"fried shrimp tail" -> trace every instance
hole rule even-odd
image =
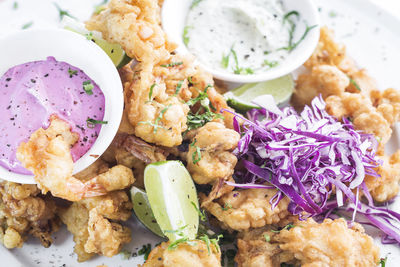
[[[71,133],[69,125],[56,117],[52,117],[50,127],[45,130],[42,128],[33,133],[31,137],[27,143],[22,143],[18,149],[17,153],[17,157],[25,167],[34,173],[36,182],[44,195],[49,191],[55,196],[72,201],[78,201],[84,198],[103,195],[112,190],[123,188],[134,181],[133,175],[131,170],[123,166],[118,165],[108,171],[108,172],[95,177],[88,181],[84,182],[72,176],[73,170],[73,162],[70,150],[71,146],[79,139],[75,133]]]

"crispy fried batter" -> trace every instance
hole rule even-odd
[[[278,266],[283,263],[305,266],[376,266],[379,260],[379,248],[373,242],[372,238],[365,234],[362,226],[356,223],[352,228],[348,228],[347,222],[343,219],[332,220],[327,219],[321,224],[316,223],[314,220],[310,219],[306,221],[298,221],[295,227],[288,230],[284,229],[277,233],[272,232],[267,229],[258,229],[245,233],[243,238],[238,240],[238,246],[239,250],[235,259],[239,267]]]
[[[110,257],[118,253],[124,244],[129,243],[131,239],[131,233],[128,228],[120,225],[115,221],[125,221],[130,218],[131,214],[132,205],[127,195],[124,191],[115,191],[103,196],[85,199],[79,202],[75,202],[68,208],[60,211],[60,217],[63,223],[67,225],[69,231],[74,235],[75,247],[74,251],[78,256],[78,262],[86,261],[96,254],[104,255]]]
[[[244,231],[251,228],[262,227],[266,225],[287,223],[294,220],[287,209],[290,201],[287,197],[283,198],[273,210],[270,203],[271,198],[278,192],[272,189],[247,189],[232,191],[224,195],[220,198],[213,202],[204,202],[204,197],[202,200],[202,207],[218,219],[222,228],[230,230]]]
[[[189,266],[194,267],[216,267],[221,266],[221,251],[212,244],[210,244],[210,254],[206,245],[205,241],[195,240],[190,243],[180,243],[176,249],[168,249],[169,242],[164,242],[152,250],[146,263],[141,266],[146,267],[185,267]]]
[[[125,188],[134,182],[134,178],[131,169],[121,165],[116,166],[84,183],[80,180],[72,176],[73,168],[73,163],[70,151],[70,147],[76,142],[77,138],[74,133],[71,133],[69,124],[55,117],[52,117],[50,127],[45,130],[41,128],[33,133],[28,142],[20,145],[17,152],[17,157],[27,169],[31,170],[35,175],[35,179],[44,195],[49,191],[55,196],[72,201],[80,201],[82,198],[103,195],[110,191]]]
[[[51,234],[59,229],[59,221],[55,214],[56,210],[56,206],[53,199],[40,195],[40,190],[34,185],[23,185],[10,182],[0,182],[0,194],[1,198],[0,203],[0,223],[2,242],[6,248],[13,248],[22,246],[28,235],[39,238],[44,247],[49,247],[53,240]]]
[[[220,179],[228,179],[232,176],[237,160],[236,156],[232,152],[236,147],[241,136],[236,131],[226,128],[222,123],[212,122],[208,122],[204,127],[200,128],[194,138],[193,144],[189,146],[189,150],[187,154],[187,167],[193,178],[196,183],[201,184],[214,183]],[[200,159],[195,165],[194,161]],[[200,153],[198,153],[198,148],[200,149]]]
[[[400,150],[394,154],[390,156],[383,156],[382,158],[384,162],[378,169],[377,172],[381,177],[378,178],[370,176],[366,176],[365,181],[370,193],[375,200],[381,202],[385,202],[390,200],[396,196],[400,190]]]

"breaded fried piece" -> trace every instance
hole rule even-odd
[[[1,240],[5,247],[9,249],[22,246],[24,242],[29,235],[39,238],[44,247],[49,247],[53,241],[51,234],[58,230],[60,224],[57,216],[55,215],[56,211],[56,206],[53,199],[40,195],[40,190],[34,185],[23,185],[4,181],[0,183],[0,229]]]
[[[160,8],[156,0],[111,0],[104,10],[100,13],[93,16],[86,24],[88,30],[95,30],[101,32],[104,39],[112,43],[119,43],[129,56],[139,61],[146,61],[156,63],[165,58],[175,49],[176,45],[169,42],[166,35],[163,31],[160,25]]]
[[[301,266],[305,267],[318,266],[377,266],[379,259],[379,249],[374,243],[372,238],[364,233],[364,228],[355,222],[352,228],[348,228],[347,222],[343,219],[332,220],[326,219],[323,223],[319,224],[312,219],[305,221],[298,221],[293,228],[280,230],[279,233],[273,232],[266,228],[262,229],[258,229],[244,233],[243,238],[238,239],[238,253],[235,259],[239,267],[278,266],[282,263],[292,264],[296,266]]]
[[[41,128],[34,132],[27,143],[21,143],[17,151],[17,157],[25,167],[33,172],[37,183],[43,194],[45,194],[50,191],[52,195],[72,201],[78,201],[86,197],[90,197],[103,195],[110,191],[126,188],[134,182],[134,178],[131,169],[121,165],[117,165],[105,172],[84,182],[73,176],[73,162],[70,150],[71,146],[78,140],[76,134],[71,132],[70,127],[68,123],[53,116],[49,127],[45,130]]]
[[[131,215],[132,205],[127,195],[124,191],[115,191],[103,196],[85,199],[78,202],[74,202],[68,209],[63,209],[59,212],[61,220],[66,225],[68,229],[74,236],[74,241],[76,244],[74,250],[77,255],[80,262],[88,260],[96,254],[103,255],[110,257],[114,255],[118,254],[123,245],[130,242],[131,238],[131,233],[130,229],[119,224],[118,221],[125,221],[129,219]]]
[[[383,162],[382,166],[377,169],[377,173],[382,177],[376,177],[366,176],[365,182],[369,190],[371,195],[376,201],[380,202],[384,202],[388,201],[392,199],[397,195],[400,190],[400,150],[394,154],[390,156],[382,156]]]
[[[186,241],[185,243],[181,243],[174,249],[168,249],[170,242],[162,242],[159,246],[155,247],[149,255],[148,259],[142,267],[212,267],[216,267],[221,266],[221,253],[219,249],[212,244],[209,244],[210,253],[209,251],[205,241],[196,240],[192,241],[191,240],[189,245]]]
[[[226,180],[232,176],[237,160],[236,156],[232,152],[237,146],[240,136],[236,131],[226,128],[223,123],[214,122],[210,122],[201,128],[200,128],[194,138],[187,154],[187,167],[194,181],[199,184],[212,184],[220,179],[224,179]]]
[[[232,191],[224,195],[220,198],[212,202],[204,202],[204,198],[202,198],[202,207],[208,212],[217,218],[222,228],[230,230],[243,231],[253,228],[262,227],[266,225],[277,224],[286,224],[294,220],[287,209],[290,201],[287,197],[283,198],[273,210],[270,203],[271,198],[274,197],[277,191],[272,189],[246,189]]]

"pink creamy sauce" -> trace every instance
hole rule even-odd
[[[53,57],[48,57],[47,60],[31,62],[12,67],[0,79],[0,165],[12,172],[22,174],[32,174],[29,170],[25,169],[16,157],[16,151],[20,143],[28,141],[32,133],[42,127],[48,128],[50,116],[54,114],[69,123],[73,132],[79,133],[80,139],[73,147],[71,152],[74,162],[83,156],[92,146],[96,140],[101,128],[100,123],[88,128],[87,119],[103,120],[105,105],[105,97],[97,84],[81,70],[65,62],[59,62]],[[92,95],[87,94],[83,87],[83,83],[88,81],[93,84]]]

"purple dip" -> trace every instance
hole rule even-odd
[[[104,95],[96,83],[81,70],[67,63],[56,61],[54,57],[48,57],[47,60],[31,62],[16,66],[8,70],[0,79],[0,165],[12,172],[29,175],[33,174],[22,166],[16,158],[16,151],[20,143],[28,140],[32,133],[42,127],[48,128],[50,116],[54,114],[70,124],[72,131],[78,133],[80,137],[78,141],[71,150],[72,157],[75,162],[90,149],[96,140],[101,128],[100,124],[88,126],[87,119],[89,118],[100,121],[104,119],[105,99]],[[83,85],[92,83],[92,94],[85,92]]]

